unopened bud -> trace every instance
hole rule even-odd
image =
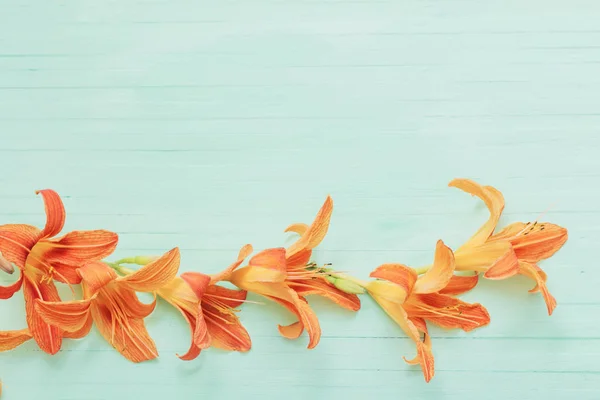
[[[346,293],[351,294],[361,294],[365,292],[364,288],[356,283],[342,278],[338,278],[335,282],[333,282],[334,286],[340,290]]]
[[[134,259],[134,263],[138,265],[146,265],[160,258],[159,256],[136,256]]]
[[[3,256],[1,252],[0,255],[0,270],[1,270],[7,273],[12,274],[14,271],[14,267],[12,263],[5,258]]]

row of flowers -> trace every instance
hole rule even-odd
[[[323,240],[328,230],[334,202],[328,196],[311,225],[299,223],[291,225],[285,230],[299,236],[289,248],[272,248],[260,251],[245,262],[254,251],[250,244],[243,246],[234,262],[219,274],[209,275],[198,272],[187,272],[177,276],[180,262],[180,249],[175,248],[158,257],[137,256],[112,262],[104,261],[116,249],[118,234],[105,230],[73,231],[57,237],[63,228],[66,213],[59,195],[51,190],[41,190],[47,218],[44,229],[22,224],[0,225],[0,269],[7,273],[20,272],[19,280],[8,286],[0,287],[0,299],[8,299],[21,289],[25,299],[27,329],[0,332],[0,351],[10,350],[33,338],[45,353],[55,354],[60,350],[63,339],[77,339],[86,336],[94,324],[108,342],[127,359],[137,363],[156,358],[158,353],[154,342],[146,330],[144,319],[153,312],[159,296],[178,310],[189,325],[192,339],[187,353],[178,356],[183,360],[193,360],[204,350],[212,346],[227,350],[245,352],[251,349],[251,338],[237,316],[238,309],[250,291],[286,307],[298,319],[293,324],[279,327],[280,335],[295,340],[306,330],[309,349],[318,345],[321,334],[319,320],[305,298],[310,295],[322,296],[349,310],[358,311],[361,305],[358,295],[363,293],[371,296],[416,345],[416,356],[406,362],[420,365],[427,382],[434,376],[434,359],[427,323],[445,328],[469,331],[489,324],[490,316],[482,304],[462,302],[457,296],[474,288],[480,278],[499,280],[522,274],[536,282],[531,292],[541,292],[550,315],[557,303],[546,287],[546,275],[537,264],[555,253],[567,241],[567,229],[550,223],[512,223],[495,233],[504,205],[504,198],[497,189],[465,179],[456,179],[448,184],[481,199],[490,211],[490,217],[469,240],[453,251],[440,240],[436,243],[433,264],[416,268],[394,263],[380,265],[371,272],[369,280],[361,280],[312,261],[312,252]],[[70,285],[74,299],[66,301],[60,298],[55,281]],[[154,294],[154,302],[147,304],[139,301],[137,291]],[[82,285],[82,298],[77,300],[74,285]],[[236,290],[223,286],[222,282],[229,282],[236,286]]]

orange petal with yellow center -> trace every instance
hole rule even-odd
[[[8,224],[0,226],[0,251],[6,260],[15,264],[21,269],[25,267],[25,263],[30,251],[39,239],[41,232],[38,228],[30,225],[20,224]]]
[[[510,241],[519,259],[528,262],[534,263],[550,257],[560,249],[568,239],[568,234],[567,229],[554,224],[542,222],[528,223],[517,222],[509,225],[495,235],[490,238],[490,240],[498,240],[502,239]]]
[[[178,248],[176,247],[166,253],[156,260],[146,265],[134,272],[124,277],[117,278],[119,285],[125,286],[132,290],[142,292],[150,292],[155,291],[167,284],[175,278],[179,269],[180,259],[180,253]]]
[[[64,283],[78,284],[81,279],[76,270],[87,262],[100,260],[110,255],[114,250],[118,241],[118,234],[103,230],[94,230],[92,231],[74,231],[56,239],[49,239],[40,241],[36,247],[42,251],[45,262],[49,263],[57,272],[55,279]]]
[[[288,258],[305,249],[311,250],[318,246],[325,236],[328,230],[331,216],[333,209],[333,201],[330,196],[328,196],[313,222],[297,241],[288,248],[286,254]]]
[[[474,275],[466,276],[453,275],[448,284],[442,289],[438,293],[442,294],[453,295],[459,295],[468,291],[472,289],[477,285],[479,278],[479,274],[475,273]]]
[[[251,340],[248,333],[241,323],[237,316],[232,312],[223,312],[219,309],[203,302],[202,307],[208,331],[212,340],[211,345],[223,350],[245,352],[250,350],[251,346]]]
[[[429,294],[420,294],[413,296],[405,306],[406,311],[412,316],[419,317],[431,322],[446,329],[458,328],[467,331],[489,324],[490,320],[489,314],[483,306],[477,303],[472,304],[464,302],[452,296],[434,293]]]
[[[23,343],[33,338],[28,329],[22,329],[20,330],[4,331],[0,331],[0,352],[5,351],[11,350],[17,347]]]
[[[490,186],[483,186],[469,179],[453,179],[448,186],[458,188],[472,195],[479,197],[486,205],[490,213],[488,221],[464,244],[456,251],[472,246],[482,245],[492,235],[499,220],[504,207],[504,199],[502,194],[496,189]]]
[[[510,243],[506,241],[496,241],[483,244],[483,245],[466,248],[455,252],[455,269],[461,271],[469,271],[485,272],[485,277],[491,279],[503,279],[514,275],[518,273],[518,261]]]
[[[45,352],[49,354],[56,354],[60,349],[62,342],[62,333],[60,329],[45,322],[35,309],[36,300],[56,302],[61,301],[56,288],[52,282],[48,283],[32,282],[26,277],[23,282],[23,290],[25,301],[28,327],[30,332],[40,348]]]
[[[529,292],[537,291],[541,291],[545,301],[547,307],[548,315],[552,315],[553,312],[557,305],[556,299],[551,295],[546,285],[546,274],[536,265],[525,262],[520,262],[519,265],[521,274],[526,276],[532,279],[536,282],[536,286]]]
[[[45,207],[46,217],[46,223],[44,228],[41,233],[40,237],[45,238],[52,237],[60,233],[64,225],[66,214],[61,198],[56,192],[50,189],[45,189],[36,191],[36,194],[41,194],[43,198]]]
[[[118,351],[127,359],[136,363],[156,358],[158,353],[154,342],[148,333],[142,319],[125,318],[120,315],[114,315],[118,311],[113,308],[108,308],[104,303],[94,302],[90,309],[95,324],[102,336]]]
[[[237,260],[233,263],[227,268],[223,271],[219,273],[212,276],[211,278],[211,282],[214,283],[225,280],[229,280],[230,277],[233,271],[241,265],[245,258],[249,256],[253,252],[253,247],[249,244],[244,245],[239,252]]]
[[[286,267],[285,248],[273,248],[261,251],[249,260],[249,266],[251,270],[247,272],[247,279],[252,281],[273,282],[279,282],[285,280],[286,276]]]
[[[370,293],[394,302],[401,303],[410,295],[417,280],[418,276],[414,269],[401,264],[383,264],[375,269],[369,276],[373,278],[382,279],[369,282],[366,288]]]
[[[316,295],[327,298],[343,308],[353,311],[358,311],[361,305],[359,297],[354,294],[350,294],[343,292],[327,281],[324,278],[318,277],[314,279],[307,279],[294,281],[290,281],[288,285],[297,292],[299,296],[304,297],[310,295]]]
[[[452,277],[454,272],[455,266],[454,256],[451,249],[446,246],[440,239],[436,245],[436,249],[433,267],[428,270],[425,274],[419,277],[414,285],[414,293],[434,293],[444,288],[448,283]]]

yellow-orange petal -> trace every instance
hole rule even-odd
[[[0,331],[0,352],[10,350],[15,348],[32,338],[32,336],[28,329],[22,329],[20,330],[4,331]]]
[[[198,313],[196,317],[196,324],[194,328],[193,339],[194,344],[201,349],[205,349],[210,347],[212,339],[209,331],[202,307],[199,303],[198,309]]]
[[[560,249],[568,239],[568,234],[567,229],[551,223],[539,222],[524,224],[519,222],[509,225],[497,234],[492,237],[491,240],[496,240],[500,237],[510,241],[518,258],[527,262],[534,263],[550,257]]]
[[[73,231],[59,238],[41,240],[35,248],[43,251],[45,261],[54,267],[58,274],[55,275],[56,280],[66,283],[77,284],[81,279],[76,270],[87,262],[92,261],[98,261],[110,255],[114,250],[118,241],[118,234],[104,230],[93,230],[91,231]]]
[[[21,273],[17,281],[7,286],[0,286],[0,299],[8,299],[12,297],[17,291],[19,291],[22,285],[23,279],[24,278],[22,273]]]
[[[140,319],[130,318],[116,321],[108,307],[100,302],[94,302],[90,309],[95,324],[102,336],[118,351],[126,358],[133,362],[140,362],[153,359],[157,357],[158,353],[154,342],[147,332],[144,321]]]
[[[126,276],[117,279],[118,284],[127,287],[132,290],[142,292],[151,292],[159,289],[171,281],[176,277],[179,268],[180,260],[180,254],[179,249],[175,247],[156,260],[146,265],[134,272]]]
[[[433,266],[425,274],[420,276],[416,281],[414,285],[414,293],[434,293],[444,288],[448,283],[452,277],[455,269],[454,255],[451,249],[444,244],[443,241],[439,240],[436,245],[435,257]]]
[[[317,278],[313,279],[307,279],[291,281],[287,284],[297,292],[299,296],[304,297],[310,295],[316,295],[327,298],[343,308],[353,311],[358,311],[361,305],[359,297],[354,294],[348,294],[338,289],[333,285],[322,278]]]
[[[249,266],[252,268],[249,279],[257,281],[272,282],[281,281],[285,280],[286,274],[286,267],[285,248],[272,248],[261,251],[249,260]]]
[[[26,317],[29,330],[40,349],[49,354],[55,354],[60,350],[62,342],[62,332],[58,327],[52,326],[44,321],[41,316],[35,311],[35,304],[38,299],[45,301],[57,302],[61,301],[56,288],[53,282],[45,283],[37,282],[33,282],[26,278],[23,281],[23,290],[26,308]]]
[[[36,191],[36,194],[41,194],[43,198],[45,207],[46,217],[46,223],[44,228],[41,233],[40,237],[47,238],[57,235],[62,229],[64,225],[66,214],[63,203],[58,193],[50,189],[45,189]]]
[[[77,272],[82,279],[85,297],[91,297],[107,284],[117,279],[118,276],[114,270],[102,262],[98,261],[93,261],[87,263],[77,270]]]
[[[313,222],[299,239],[287,249],[286,256],[289,258],[301,251],[306,249],[311,250],[318,246],[325,236],[328,230],[332,212],[333,210],[333,202],[332,197],[328,196]]]
[[[219,304],[224,305],[230,308],[235,308],[239,306],[245,301],[248,293],[244,290],[239,290],[226,288],[219,285],[209,285],[203,298],[203,302],[214,305]]]
[[[304,269],[309,262],[312,255],[312,250],[305,249],[296,253],[289,257],[286,257],[287,271],[295,269],[300,268]]]
[[[546,282],[546,276],[544,272],[536,265],[526,262],[520,262],[519,265],[521,274],[526,276],[532,279],[536,282],[536,286],[529,292],[536,291],[541,291],[547,307],[548,315],[552,315],[553,312],[557,305],[556,299],[551,295],[547,287]]]
[[[241,265],[245,258],[249,256],[252,253],[253,249],[252,245],[246,244],[240,249],[237,260],[228,267],[223,271],[212,276],[211,279],[211,283],[214,283],[225,280],[229,280],[231,273]]]
[[[299,320],[293,323],[288,325],[278,325],[278,330],[282,336],[288,339],[296,339],[301,336],[304,330],[304,326]]]
[[[418,364],[420,365],[426,382],[430,382],[434,375],[434,359],[431,348],[431,341],[430,336],[426,331],[424,334],[424,341],[416,343],[417,347],[417,356],[412,360],[407,360],[405,357],[404,359],[407,363],[413,365]]]
[[[50,302],[37,299],[35,303],[35,310],[47,324],[57,327],[64,331],[73,332],[79,331],[85,326],[89,316],[89,311],[92,299],[69,301]]]
[[[181,308],[177,307],[180,311],[187,322],[190,328],[192,338],[190,346],[188,350],[185,354],[181,355],[177,354],[180,359],[186,361],[190,361],[198,357],[202,350],[195,344],[193,339],[196,322],[196,316],[197,310],[195,313],[191,313]]]
[[[284,231],[285,232],[292,232],[296,233],[300,235],[304,235],[309,228],[310,227],[306,224],[302,223],[296,223],[288,226]]]
[[[404,306],[409,315],[422,318],[446,329],[458,328],[467,331],[489,324],[490,320],[489,314],[483,306],[477,303],[466,303],[452,296],[434,293],[428,294],[419,294],[412,297],[408,303]]]
[[[469,179],[453,179],[448,186],[458,188],[472,195],[479,197],[486,205],[490,213],[490,217],[470,239],[456,251],[472,246],[482,245],[492,235],[499,220],[504,207],[504,199],[501,193],[496,189],[490,186],[483,186]]]
[[[202,307],[208,331],[212,340],[211,345],[223,350],[245,352],[250,350],[251,346],[251,340],[248,333],[241,323],[238,317],[232,312],[222,312],[219,308],[215,307],[210,304],[203,303]]]
[[[206,291],[211,281],[211,276],[197,272],[187,272],[180,275],[181,279],[183,279],[195,293],[197,299],[201,300],[203,298]]]
[[[473,271],[486,273],[485,277],[491,279],[503,279],[518,273],[518,262],[516,256],[512,247],[508,241],[496,241],[486,243],[482,245],[466,248],[455,252],[455,269],[461,271]]]
[[[477,285],[479,278],[479,274],[475,273],[474,275],[465,276],[453,275],[448,284],[437,293],[443,294],[452,295],[459,295],[468,291],[472,289]]]
[[[8,224],[0,226],[0,251],[5,259],[15,264],[21,269],[25,267],[25,263],[30,251],[39,239],[41,232],[38,228],[30,225],[20,224]]]
[[[418,276],[415,270],[407,266],[400,264],[382,264],[370,273],[370,277],[380,279],[388,282],[378,281],[370,281],[366,288],[369,292],[388,299],[389,300],[401,303],[410,295],[417,280]]]

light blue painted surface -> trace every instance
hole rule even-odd
[[[600,8],[596,1],[268,1],[104,1],[3,1],[0,6],[0,222],[43,223],[42,203],[32,191],[49,186],[63,194],[68,213],[67,229],[109,228],[122,236],[116,257],[158,253],[179,244],[183,255],[182,270],[218,271],[230,263],[243,243],[251,242],[257,249],[288,244],[281,230],[291,222],[309,222],[329,192],[336,204],[330,232],[316,258],[362,277],[383,261],[421,265],[430,261],[437,238],[457,247],[487,218],[487,211],[475,200],[445,185],[453,177],[469,177],[500,188],[508,201],[504,221],[532,220],[550,207],[544,218],[570,228],[570,240],[562,251],[543,265],[560,306],[550,318],[539,295],[528,295],[529,282],[519,278],[506,282],[485,282],[463,298],[485,304],[492,315],[492,325],[469,334],[433,329],[436,376],[427,386],[419,370],[403,363],[401,355],[413,356],[415,347],[369,298],[356,316],[320,300],[311,301],[321,318],[323,337],[316,350],[306,351],[306,337],[293,343],[279,337],[275,325],[293,318],[273,304],[243,306],[241,318],[253,337],[254,349],[245,355],[209,350],[194,362],[182,363],[174,355],[187,349],[190,333],[180,316],[163,303],[147,322],[161,352],[160,360],[139,365],[128,363],[93,331],[85,341],[67,342],[55,358],[42,354],[33,342],[0,356],[5,399],[101,399],[258,398],[319,399],[339,398],[508,399],[599,399],[600,382],[600,270],[596,264],[600,194]],[[0,303],[3,330],[25,327],[21,294]]]

